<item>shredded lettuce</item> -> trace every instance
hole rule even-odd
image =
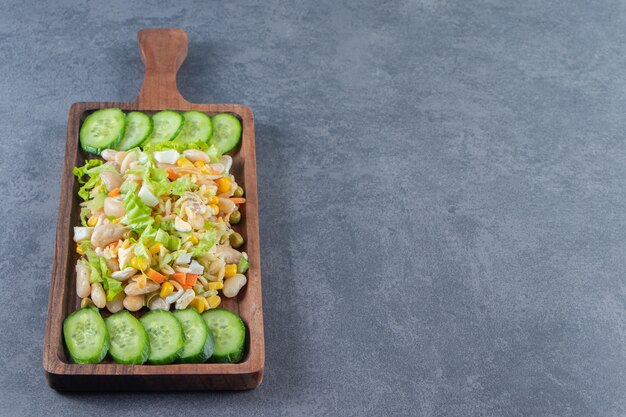
[[[193,254],[194,257],[201,257],[212,248],[215,244],[217,240],[216,234],[215,230],[208,230],[203,236],[199,242],[194,249]]]
[[[86,182],[83,178],[87,173],[87,171],[95,167],[103,165],[103,161],[97,159],[93,159],[85,162],[85,164],[81,167],[74,167],[72,172],[76,177],[79,183],[83,184]]]
[[[139,186],[138,185],[135,181],[131,180],[127,180],[121,185],[120,189],[120,193],[122,194],[135,193],[137,190]]]
[[[169,184],[169,192],[174,195],[181,196],[185,195],[185,192],[190,191],[194,191],[198,189],[198,186],[193,182],[189,176],[182,176],[177,179]]]
[[[135,193],[128,193],[124,198],[122,204],[126,212],[125,216],[122,220],[122,223],[126,224],[134,231],[140,231],[153,224],[154,220],[151,216],[151,208],[142,202],[140,198]]]
[[[109,275],[103,275],[103,287],[106,291],[107,295],[107,301],[110,301],[123,291],[122,284],[118,281],[113,278]]]
[[[134,249],[134,253],[138,258],[149,259],[150,259],[150,255],[148,249],[144,243],[140,241],[139,241],[135,244]]]

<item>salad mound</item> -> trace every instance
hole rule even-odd
[[[105,149],[101,152],[102,159],[87,160],[83,166],[74,168],[80,187],[78,194],[82,199],[80,214],[81,225],[73,228],[77,253],[81,255],[76,266],[76,288],[83,307],[92,305],[115,313],[122,310],[137,311],[145,306],[152,310],[180,310],[193,306],[199,313],[220,306],[222,296],[235,297],[247,282],[248,256],[239,250],[244,244],[244,238],[231,227],[241,220],[240,205],[245,204],[244,192],[230,173],[232,158],[217,151],[215,147],[196,147],[189,141],[183,146],[165,142],[124,151]]]

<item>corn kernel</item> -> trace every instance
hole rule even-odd
[[[192,168],[194,167],[193,163],[186,158],[182,157],[176,161],[176,163],[179,167],[183,167]]]
[[[210,204],[209,207],[211,208],[212,212],[213,215],[217,215],[219,212],[219,208],[218,206],[214,204]]]
[[[235,264],[227,264],[225,267],[225,277],[228,278],[232,277],[232,276],[236,275],[237,271],[237,265]]]
[[[210,295],[212,296],[207,297],[207,301],[211,309],[215,308],[219,306],[221,302],[221,298],[219,296],[215,295]]]
[[[111,222],[111,223],[116,224],[117,224],[121,221],[123,217],[118,217],[120,218],[113,219]]]
[[[131,261],[131,265],[134,269],[141,270],[146,270],[148,266],[148,260],[144,258],[133,257]]]
[[[149,248],[150,253],[154,254],[158,254],[160,251],[162,244],[160,243],[156,243]]]
[[[216,196],[214,195],[209,198],[209,203],[213,205],[217,205],[219,202],[219,198]]]
[[[231,190],[231,179],[227,177],[223,177],[216,180],[215,180],[218,185],[218,193],[225,193]]]
[[[205,309],[206,303],[205,305],[205,301],[203,297],[196,296],[190,303],[189,305],[196,309],[198,313],[202,313]]]
[[[204,174],[208,174],[209,172],[209,171],[206,165],[205,165],[201,167],[200,168],[201,172]]]
[[[189,240],[193,245],[194,243],[194,245],[199,243],[199,241],[198,237],[193,234],[192,234],[189,239]]]
[[[161,298],[165,298],[171,294],[172,294],[174,287],[168,280],[161,285],[161,287],[159,295]]]
[[[199,168],[201,168],[205,166],[205,163],[202,161],[198,161],[194,162],[194,165]]]
[[[94,215],[89,218],[87,222],[88,226],[93,227],[95,227],[98,221],[98,217]]]
[[[208,289],[211,290],[218,290],[223,289],[223,283],[218,281],[219,282],[209,282],[208,285]]]
[[[84,252],[82,248],[78,243],[76,246],[76,253],[83,256]]]

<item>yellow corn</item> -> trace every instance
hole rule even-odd
[[[200,169],[202,173],[207,174],[209,173],[209,170],[208,170],[206,165],[203,165]]]
[[[231,179],[227,177],[223,177],[216,180],[215,180],[218,185],[218,193],[225,193],[231,190]]]
[[[232,276],[236,275],[237,271],[237,265],[235,264],[227,264],[225,267],[225,277],[228,278],[232,277]]]
[[[212,296],[207,297],[207,301],[210,308],[215,308],[219,306],[221,302],[221,298],[219,296],[215,295],[210,295]]]
[[[208,289],[211,290],[218,290],[223,289],[223,285],[224,286],[222,282],[216,281],[218,282],[209,282],[208,285]]]
[[[201,168],[205,166],[205,163],[202,161],[198,161],[194,162],[194,165],[199,168]]]
[[[119,223],[122,219],[124,217],[121,217],[117,218],[111,221],[111,223],[115,224]]]
[[[199,241],[198,237],[193,234],[191,234],[188,240],[194,245],[199,243]]]
[[[196,296],[190,303],[190,305],[198,311],[198,313],[202,313],[205,309],[205,305],[206,307],[205,301],[203,297]]]
[[[146,270],[148,266],[148,260],[144,258],[133,257],[131,261],[131,265],[134,269],[141,270]]]
[[[156,243],[149,248],[150,253],[154,254],[158,254],[160,251],[162,244],[160,243]]]
[[[87,222],[88,226],[93,227],[95,227],[98,221],[98,217],[94,215],[89,218]]]
[[[209,198],[209,203],[213,205],[217,205],[219,202],[219,198],[216,196],[214,195]]]
[[[172,294],[174,287],[168,280],[161,285],[161,287],[159,295],[161,298],[165,298],[171,294]]]
[[[78,243],[76,246],[76,253],[83,256],[84,252],[82,248]]]
[[[193,163],[186,158],[182,157],[176,161],[176,163],[179,167],[183,167],[192,168],[194,167]]]
[[[219,212],[219,208],[218,206],[214,204],[210,204],[209,207],[211,208],[212,212],[213,215],[217,215]]]

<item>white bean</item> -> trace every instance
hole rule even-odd
[[[201,161],[205,163],[210,163],[210,159],[206,153],[200,150],[194,149],[188,149],[190,150],[185,150],[183,153],[184,157],[190,161],[193,162]]]
[[[89,296],[91,292],[91,286],[89,280],[90,271],[88,266],[83,262],[79,260],[76,265],[76,290],[77,294],[80,298],[84,298]]]
[[[142,288],[139,287],[137,282],[132,282],[125,287],[124,292],[128,295],[143,295],[157,290],[160,288],[160,284],[156,283],[151,280],[147,280],[146,285]]]
[[[128,295],[124,298],[123,303],[123,307],[130,311],[137,311],[141,309],[143,307],[144,303],[144,296],[142,295]]]
[[[163,298],[156,296],[158,297],[153,297],[149,302],[147,307],[151,310],[163,309],[161,310],[169,310],[169,305]]]
[[[115,197],[106,197],[104,201],[104,211],[107,216],[112,216],[117,218],[121,217],[125,215],[125,211],[122,202],[121,198]]]
[[[195,293],[193,289],[190,289],[185,291],[181,297],[176,301],[175,306],[176,309],[179,310],[185,309],[195,297]]]
[[[237,274],[232,277],[225,280],[224,286],[222,291],[225,297],[231,298],[235,297],[239,292],[243,286],[247,283],[246,277],[242,274]]]
[[[117,260],[118,259],[112,258],[108,259],[105,259],[106,264],[109,269],[111,272],[115,272],[119,271],[119,268]]]
[[[119,281],[125,281],[132,277],[136,272],[135,268],[130,267],[124,268],[126,269],[116,271],[111,274],[111,277]]]
[[[118,224],[111,223],[107,223],[96,226],[93,233],[91,237],[91,242],[94,247],[104,247],[111,243],[115,242],[119,240],[123,237],[126,232],[126,229]]]
[[[126,296],[125,292],[120,292],[119,294],[115,296],[112,300],[106,302],[106,306],[108,310],[112,313],[115,313],[120,311],[124,308],[124,304],[123,303]]]
[[[106,294],[102,286],[99,282],[94,282],[96,283],[91,284],[91,298],[95,305],[99,308],[105,308],[107,300],[106,299]]]
[[[138,157],[138,156],[137,152],[131,152],[126,155],[125,156],[123,160],[120,164],[120,171],[123,175],[128,168],[129,168],[131,163],[137,161]]]
[[[234,264],[238,263],[241,258],[242,254],[238,251],[234,249],[229,246],[221,245],[217,245],[215,251],[216,255],[220,256],[226,263],[230,264],[234,263]]]
[[[100,173],[100,177],[107,190],[110,191],[121,186],[123,182],[121,175],[115,171],[104,171]]]
[[[101,157],[107,161],[115,161],[116,157],[120,152],[110,149],[106,149],[101,152]]]

